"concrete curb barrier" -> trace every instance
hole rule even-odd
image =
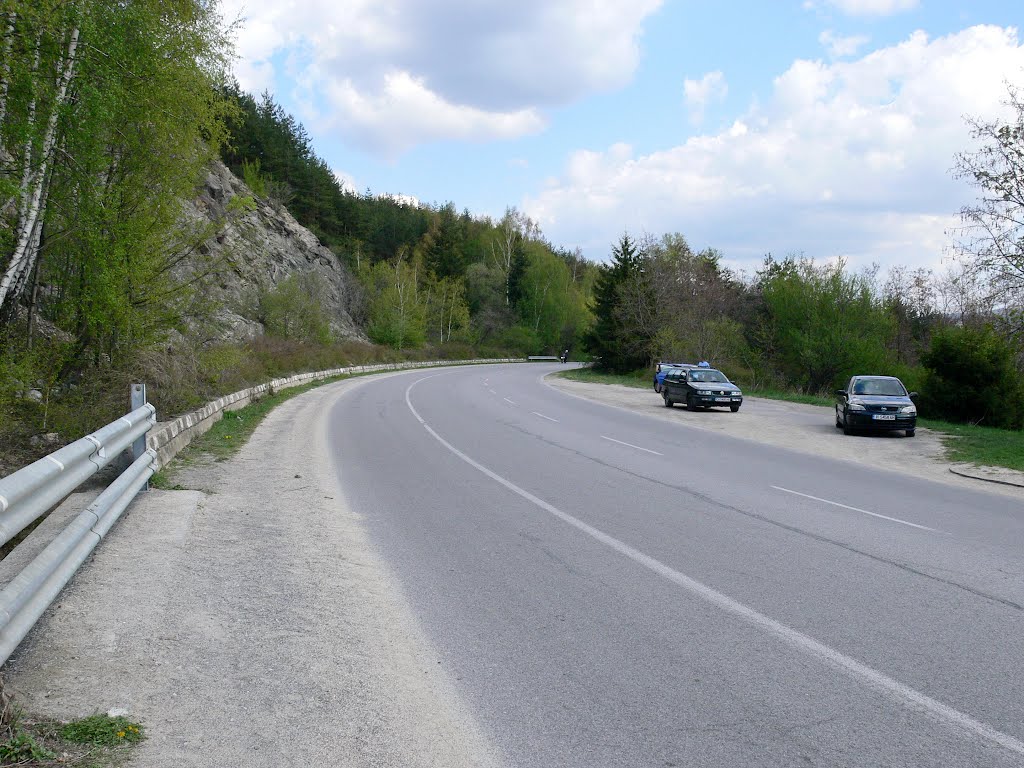
[[[970,465],[961,465],[959,466],[950,466],[949,471],[953,474],[963,477],[976,480],[1021,488],[1024,488],[1024,474],[1015,470],[985,467],[991,474],[987,474],[981,470]]]

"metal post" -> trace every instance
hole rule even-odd
[[[133,412],[146,404],[146,387],[144,383],[132,383],[130,389],[130,411]],[[146,450],[146,436],[142,435],[132,443],[132,457],[133,461],[138,459]]]

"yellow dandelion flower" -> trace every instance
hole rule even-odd
[[[121,731],[117,732],[117,737],[120,738],[124,738],[125,736],[126,735],[124,731]]]

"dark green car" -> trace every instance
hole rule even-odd
[[[684,403],[689,410],[714,407],[728,407],[734,412],[738,411],[742,403],[742,394],[739,388],[734,384],[719,370],[708,368],[693,368],[668,371],[664,379],[662,393],[665,406],[670,408],[676,403]]]

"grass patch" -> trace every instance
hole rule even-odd
[[[554,375],[572,380],[591,383],[610,384],[617,384],[642,389],[650,389],[653,393],[653,373],[639,372],[623,375],[598,372],[589,367],[585,367],[558,372]]]
[[[174,482],[165,468],[154,473],[151,477],[149,482],[151,487],[160,490],[186,490],[181,484]]]
[[[823,406],[832,406],[835,402],[834,398],[821,395],[817,395],[766,388],[756,389],[742,388],[745,395],[769,399]]]
[[[31,768],[40,768],[60,765],[72,768],[118,768],[128,762],[133,746],[145,738],[144,727],[126,717],[97,714],[67,723],[51,720],[30,720],[18,714],[16,720],[7,727],[7,740],[0,742],[0,765],[23,766]]]
[[[953,461],[990,466],[995,466],[1024,471],[1024,432],[1017,430],[1007,430],[977,425],[959,424],[929,419],[919,419],[919,426],[942,433],[948,459]]]
[[[141,724],[134,722],[123,716],[112,716],[104,714],[96,714],[85,718],[71,722],[63,726],[59,732],[60,737],[69,742],[99,746],[114,746],[126,743],[137,743],[145,737]]]

